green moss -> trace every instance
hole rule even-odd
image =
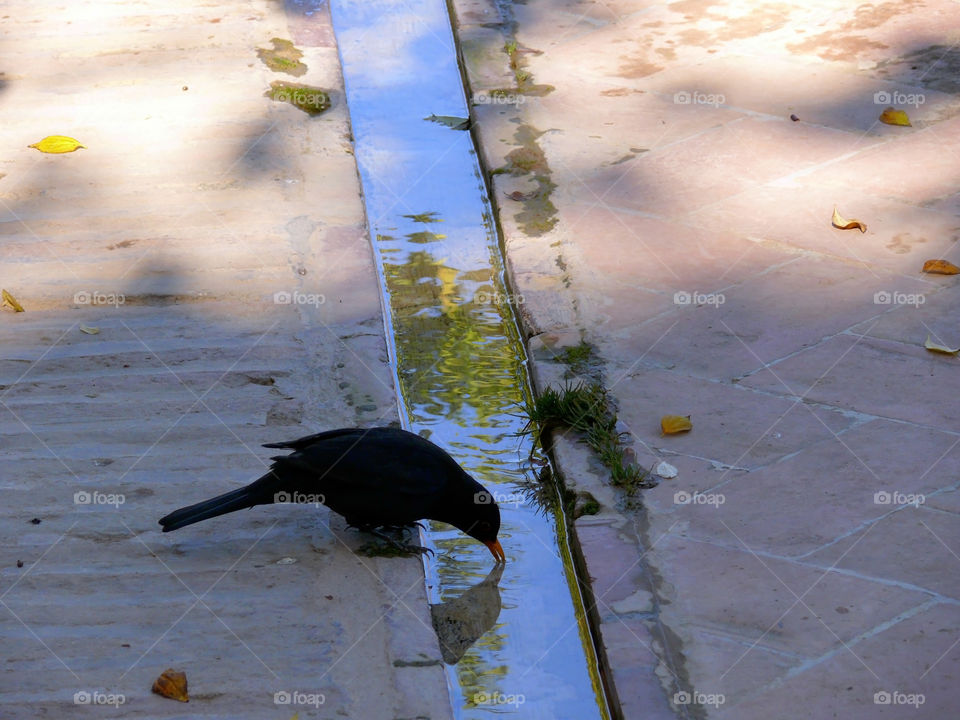
[[[583,340],[577,345],[564,348],[558,356],[558,359],[569,366],[573,372],[579,375],[583,375],[590,372],[595,361],[593,346]]]
[[[531,147],[520,147],[510,152],[506,157],[508,165],[515,174],[522,174],[538,170],[542,170],[546,168],[546,162],[544,153],[538,146]]]
[[[516,88],[500,89],[489,92],[493,95],[505,96],[514,95],[520,95],[543,96],[553,91],[556,87],[543,84],[539,85],[532,82],[533,76],[526,68],[525,55],[531,53],[538,55],[542,52],[520,47],[514,39],[506,43],[503,50],[508,58],[508,65],[515,78]]]
[[[524,209],[514,216],[524,233],[531,236],[539,236],[551,231],[557,222],[557,210],[550,198],[557,185],[551,181],[551,171],[544,153],[538,143],[538,139],[543,133],[528,125],[521,125],[515,133],[514,139],[518,146],[505,156],[506,163],[504,167],[494,170],[492,174],[531,175],[537,186],[535,190],[525,193],[522,201]]]
[[[331,105],[329,94],[321,88],[304,85],[298,85],[280,81],[273,81],[268,91],[263,95],[277,102],[285,102],[312,116],[316,116],[327,110]]]
[[[540,191],[523,201],[524,209],[515,216],[521,228],[529,236],[539,236],[551,231],[558,221],[556,217],[557,210],[550,199],[550,195],[556,186],[547,176],[534,176]]]
[[[299,61],[303,54],[291,41],[279,38],[271,38],[273,49],[267,49],[257,48],[257,54],[260,60],[274,72],[281,72],[299,77],[307,72],[307,66]]]

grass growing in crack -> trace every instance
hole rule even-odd
[[[567,383],[561,391],[550,386],[526,408],[528,423],[522,433],[533,433],[536,441],[542,446],[543,434],[556,427],[567,427],[580,432],[601,461],[610,471],[613,484],[633,493],[636,489],[648,485],[648,474],[641,468],[625,461],[623,446],[616,428],[617,418],[615,413],[611,410],[607,392],[600,382],[571,384]]]

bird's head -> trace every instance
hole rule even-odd
[[[500,515],[499,508],[491,494],[484,490],[475,494],[472,503],[467,511],[456,521],[451,523],[468,535],[476,539],[488,547],[498,563],[503,563],[506,559],[505,554],[497,538],[500,527]]]

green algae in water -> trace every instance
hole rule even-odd
[[[416,214],[402,215],[402,217],[407,218],[420,223],[428,223],[443,222],[442,218],[438,217],[439,213],[435,211],[430,211],[422,213]]]
[[[306,74],[308,67],[299,60],[304,55],[291,41],[279,38],[272,38],[273,49],[257,48],[257,54],[260,60],[274,72],[281,72],[298,77]]]
[[[411,242],[419,244],[423,244],[437,241],[445,239],[447,235],[426,231],[416,232],[407,234],[406,238]]]
[[[329,94],[322,88],[304,85],[298,85],[280,81],[273,81],[269,90],[263,95],[277,102],[285,102],[312,116],[318,115],[330,108],[331,104]]]

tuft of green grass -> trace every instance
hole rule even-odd
[[[632,494],[636,489],[649,485],[647,472],[638,466],[625,461],[623,446],[616,428],[617,418],[611,408],[606,388],[599,382],[573,384],[569,382],[561,389],[550,387],[525,408],[529,420],[522,433],[533,433],[536,441],[542,446],[545,433],[557,427],[567,427],[580,433],[599,459],[610,471],[613,484],[622,487]],[[575,348],[570,348],[575,352],[584,352]]]

